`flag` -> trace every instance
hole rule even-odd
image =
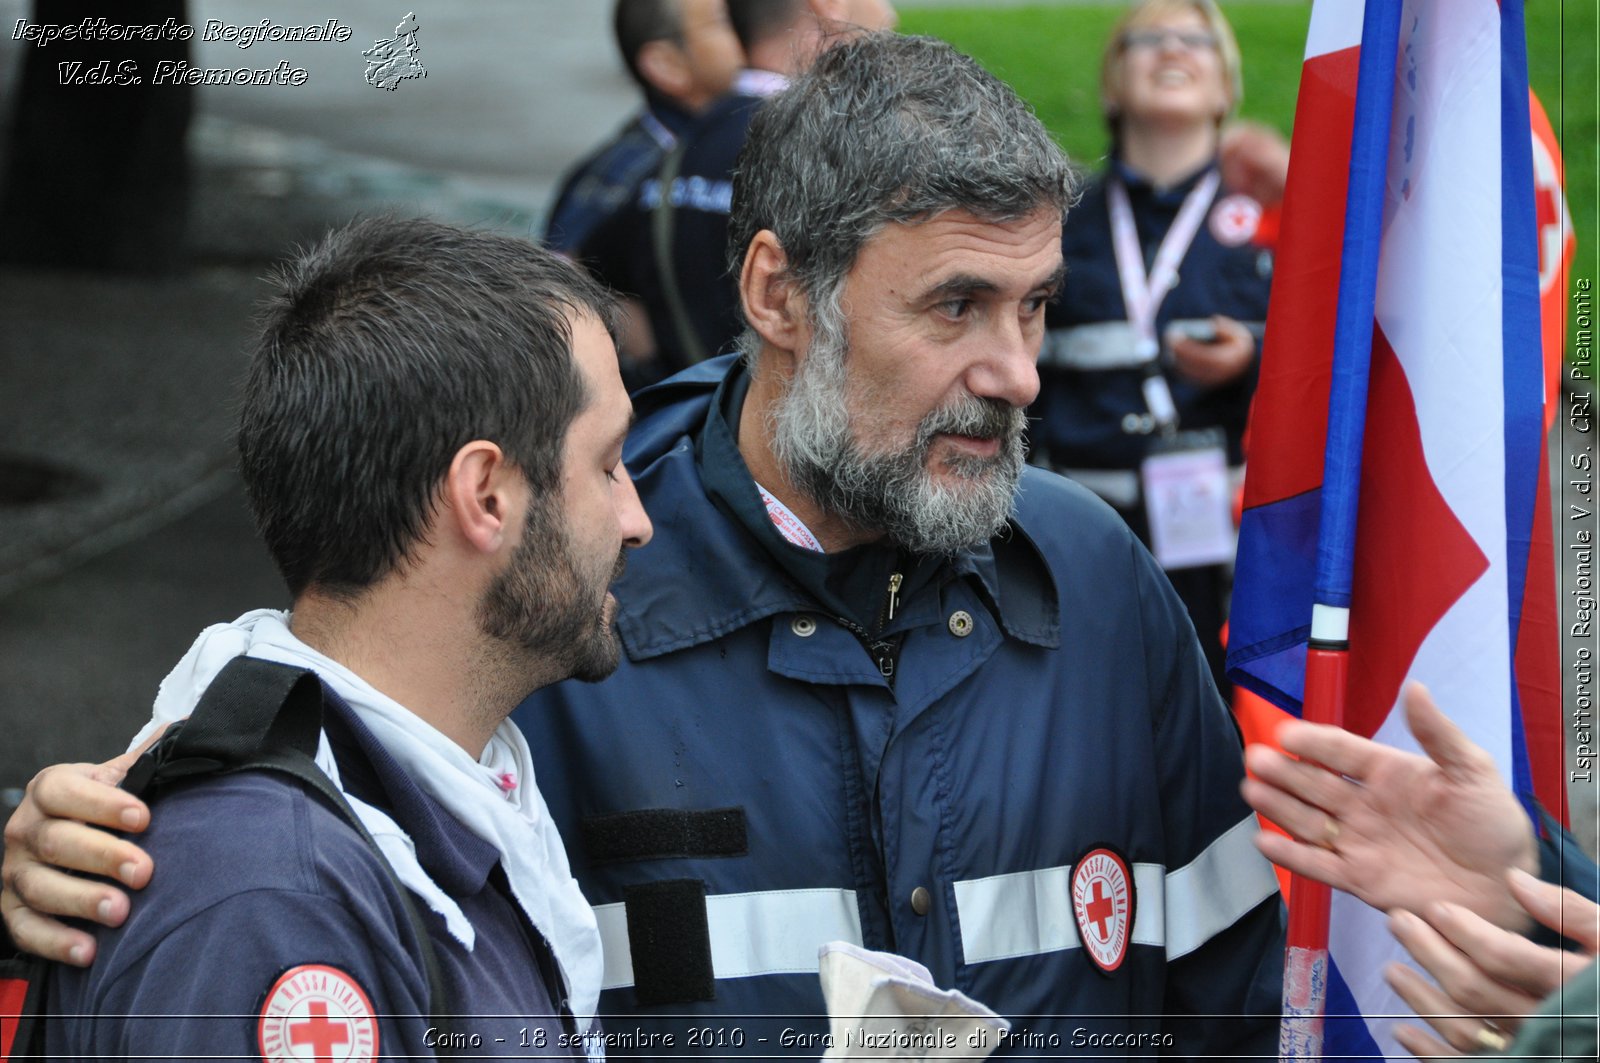
[[[1555,672],[1553,567],[1536,545],[1535,518],[1545,474],[1536,221],[1522,0],[1368,0],[1398,10],[1398,45],[1367,60],[1393,65],[1384,179],[1372,184],[1382,203],[1352,203],[1352,145],[1365,4],[1360,0],[1317,0],[1312,12],[1261,373],[1256,399],[1230,632],[1229,675],[1236,683],[1293,712],[1301,707],[1326,486],[1358,475],[1354,552],[1345,602],[1349,607],[1349,676],[1344,725],[1353,732],[1415,750],[1398,706],[1403,683],[1420,679],[1471,738],[1490,752],[1515,789],[1561,811],[1560,746],[1529,752],[1528,735],[1559,743],[1560,704]],[[1403,1055],[1380,1016],[1407,1013],[1380,973],[1398,951],[1379,913],[1342,894],[1333,900],[1325,1051],[1330,1055]],[[1352,462],[1326,453],[1338,298],[1351,242],[1378,245],[1364,426]]]

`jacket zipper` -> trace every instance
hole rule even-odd
[[[875,634],[846,617],[836,617],[837,622],[855,635],[869,651],[882,675],[893,688],[899,646],[902,638],[884,638],[882,632],[893,619],[899,606],[899,595],[903,582],[903,573],[896,571],[890,575],[886,595]]]

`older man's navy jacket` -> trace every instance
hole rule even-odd
[[[1025,471],[1009,532],[948,562],[924,559],[877,637],[894,648],[891,679],[853,620],[797,573],[810,560],[760,526],[754,485],[727,440],[742,372],[723,357],[645,393],[626,457],[656,530],[616,588],[624,661],[602,684],[564,683],[532,695],[515,713],[534,750],[539,781],[605,936],[608,1031],[672,1034],[649,1051],[820,1055],[823,1004],[816,975],[818,946],[839,938],[911,957],[1015,1023],[1010,1050],[1185,1055],[1274,1052],[1282,935],[1274,876],[1250,842],[1256,825],[1237,791],[1243,768],[1238,737],[1209,677],[1183,609],[1150,557],[1111,510],[1074,484],[1034,468]]]

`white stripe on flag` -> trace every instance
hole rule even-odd
[[[819,970],[818,951],[824,943],[839,940],[862,945],[862,934],[854,890],[814,889],[711,895],[705,898],[713,969],[716,979],[742,978],[768,974],[815,973]],[[594,907],[602,940],[604,960],[603,989],[623,988],[635,984],[624,903],[614,903]]]
[[[1386,220],[1376,302],[1376,315],[1405,373],[1411,391],[1429,474],[1452,513],[1489,561],[1489,569],[1449,610],[1423,642],[1408,677],[1423,681],[1473,740],[1491,752],[1503,774],[1509,775],[1510,638],[1508,624],[1504,441],[1499,12],[1494,0],[1425,0],[1408,4],[1402,26],[1402,59],[1396,86]]]
[[[1188,954],[1224,930],[1279,888],[1270,864],[1253,848],[1256,820],[1250,816],[1218,838],[1191,863],[1168,874],[1160,863],[1135,863],[1132,868],[1136,898],[1132,943],[1165,947],[1169,960]],[[1072,909],[1070,884],[1071,864],[959,882],[954,885],[965,963],[980,963],[1081,947]]]
[[[1376,316],[1395,353],[1410,389],[1428,473],[1453,515],[1489,561],[1489,568],[1448,609],[1422,640],[1405,678],[1422,680],[1472,740],[1491,752],[1504,775],[1510,770],[1510,676],[1505,521],[1502,271],[1500,11],[1494,0],[1407,0],[1402,17]],[[1336,893],[1330,922],[1330,953],[1381,1051],[1396,1059],[1406,1055],[1392,1036],[1393,1017],[1409,1011],[1381,976],[1385,963],[1406,957],[1387,931],[1385,915]],[[1374,737],[1385,744],[1417,749],[1396,706]],[[1384,516],[1404,522],[1405,513]]]
[[[1309,24],[1305,59],[1309,60],[1318,56],[1360,46],[1364,11],[1364,0],[1316,0]]]

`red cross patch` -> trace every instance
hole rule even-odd
[[[1120,854],[1103,847],[1090,850],[1076,862],[1071,875],[1071,890],[1074,915],[1084,951],[1099,969],[1107,974],[1115,972],[1126,957],[1134,921],[1135,895],[1127,862]]]
[[[266,1063],[299,1063],[327,1059],[344,1063],[370,1063],[378,1057],[379,1031],[369,996],[350,975],[329,965],[300,965],[285,972],[266,994],[257,1026],[260,1052]]]
[[[1259,228],[1263,212],[1261,206],[1254,198],[1241,194],[1231,194],[1217,201],[1209,214],[1209,227],[1216,240],[1225,246],[1241,246],[1254,237]]]

